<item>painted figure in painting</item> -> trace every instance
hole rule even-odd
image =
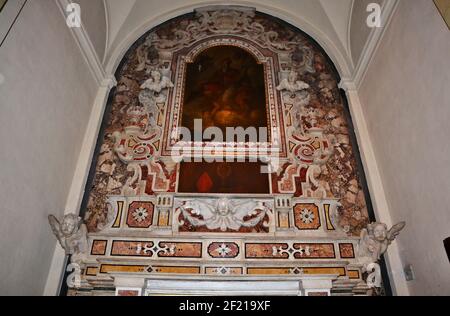
[[[221,46],[208,49],[197,57],[196,61],[188,66],[186,80],[182,124],[193,131],[193,123],[195,119],[203,119],[203,129],[214,126],[224,129],[228,127],[267,127],[267,122],[264,71],[263,66],[258,64],[252,55],[239,48],[231,46]]]

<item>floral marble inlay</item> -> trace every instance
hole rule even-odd
[[[209,255],[213,258],[234,258],[238,256],[239,252],[239,246],[235,243],[228,243],[225,242],[221,243],[213,243],[208,246],[208,251]]]
[[[129,207],[128,213],[127,224],[129,227],[136,228],[148,228],[152,225],[153,219],[154,205],[150,202],[133,202]]]
[[[318,229],[321,225],[319,209],[315,204],[298,204],[294,206],[294,211],[295,225],[298,229],[303,230],[311,230]]]

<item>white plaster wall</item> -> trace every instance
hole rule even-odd
[[[5,79],[0,86],[0,143],[2,147],[0,151],[0,216],[0,295],[42,295],[56,243],[47,222],[48,214],[62,215],[73,176],[86,126],[95,94],[98,88],[54,0],[32,0],[27,3],[21,15],[0,50],[0,73]]]
[[[412,295],[450,295],[450,265],[443,246],[443,240],[450,235],[450,141],[450,88],[450,33],[431,0],[400,0],[399,6],[363,82],[359,93],[391,212],[394,221],[407,220],[407,226],[398,239],[398,243],[404,264],[412,264],[416,274],[416,280],[408,283]]]

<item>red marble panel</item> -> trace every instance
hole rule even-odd
[[[94,240],[92,245],[91,254],[92,255],[98,255],[102,256],[105,255],[108,241],[102,240]]]
[[[139,291],[135,290],[119,290],[117,294],[117,296],[124,297],[135,297],[140,295]]]
[[[150,202],[141,202],[135,201],[137,202],[132,202],[129,206],[128,214],[127,219],[127,225],[132,228],[148,228],[152,225],[153,221],[154,209],[154,204]]]
[[[319,210],[318,206],[314,204],[296,204],[294,207],[294,218],[295,226],[300,230],[317,230],[321,225]]]
[[[111,256],[122,256],[145,257],[153,257],[153,248],[154,244],[153,242],[131,241],[114,241],[112,247],[111,252]]]
[[[329,296],[327,292],[309,292],[307,296],[316,297],[324,297]]]
[[[354,246],[350,243],[347,243],[343,244],[339,244],[339,249],[341,258],[351,259],[355,258]]]
[[[298,251],[294,253],[294,258],[299,259],[332,259],[336,258],[335,250],[334,248],[334,244],[302,244],[298,243],[293,245],[293,248]]]
[[[214,243],[211,243],[208,247],[208,254],[213,258],[236,258],[239,254],[239,247],[236,243],[222,242],[218,242]]]
[[[281,244],[273,243],[264,244],[260,243],[247,243],[245,246],[245,255],[247,259],[289,259],[289,253],[287,253],[288,248],[289,248],[288,244],[279,243]]]
[[[158,251],[158,257],[166,257],[189,258],[202,258],[202,243],[188,242],[178,242],[174,243],[170,242],[160,242],[158,247],[163,250]]]

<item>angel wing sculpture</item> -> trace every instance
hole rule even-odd
[[[87,236],[87,228],[82,219],[74,214],[69,214],[64,216],[61,222],[53,215],[48,216],[49,223],[53,232],[57,238],[60,244],[65,251],[67,255],[71,255],[71,262],[81,264],[84,259],[86,258],[88,249]]]
[[[253,227],[260,223],[265,217],[267,213],[270,209],[261,202],[253,201],[247,201],[229,200],[224,198],[211,203],[206,201],[194,200],[186,201],[180,208],[184,218],[196,227],[205,226],[209,229],[212,230],[220,229],[222,231],[232,230],[237,231],[242,227]]]

